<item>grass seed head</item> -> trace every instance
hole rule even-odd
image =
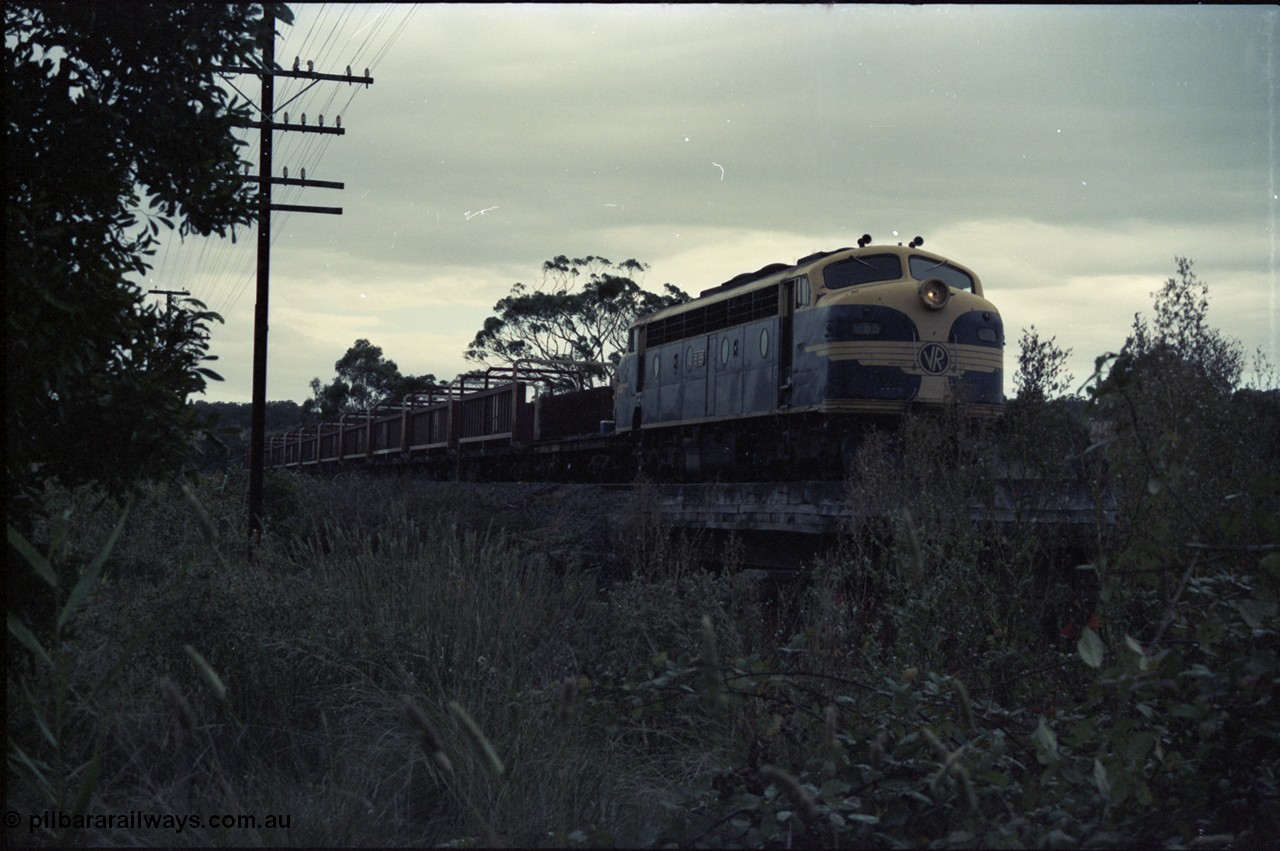
[[[578,678],[570,675],[563,678],[559,711],[559,715],[562,722],[567,722],[571,715],[576,697],[578,682]]]
[[[188,644],[183,646],[184,651],[193,660],[202,677],[220,702],[225,701],[227,693],[227,688],[215,670],[194,647]]]
[[[216,544],[218,540],[218,533],[217,526],[189,483],[183,481],[180,486],[185,499],[195,515],[202,537],[207,544],[212,545]]]
[[[909,508],[903,507],[902,517],[907,535],[912,566],[916,577],[922,577],[924,573],[924,561],[923,552],[917,528]]]
[[[805,820],[808,825],[816,827],[819,821],[819,813],[816,805],[811,796],[791,774],[780,768],[767,764],[759,769],[765,780],[774,784],[786,795]]]
[[[720,667],[715,632],[710,616],[704,615],[701,620],[701,663],[706,681],[705,702],[709,709],[716,710],[726,706],[727,698],[724,689],[724,682]]]
[[[495,778],[501,777],[505,771],[505,767],[489,740],[480,727],[460,704],[455,701],[449,703],[449,710],[468,733],[473,746]]]
[[[976,729],[972,709],[971,701],[967,689],[959,679],[952,679],[952,685],[958,696],[962,712],[964,722],[969,730],[972,731]]]
[[[161,677],[159,681],[160,688],[167,701],[168,701],[181,728],[188,731],[196,728],[197,720],[194,711],[178,687],[168,677]]]
[[[443,771],[452,772],[452,764],[445,752],[439,738],[425,713],[412,698],[407,695],[402,695],[401,702],[407,720],[421,732],[422,736],[424,749]]]
[[[888,735],[886,731],[880,730],[870,745],[870,762],[873,767],[878,767],[882,761],[885,755],[885,746],[888,740]]]
[[[714,628],[710,616],[704,615],[701,620],[702,638],[702,662],[710,670],[718,668],[718,655]]]

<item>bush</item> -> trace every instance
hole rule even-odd
[[[1138,845],[1259,847],[1279,830],[1280,646],[1280,404],[1274,391],[1241,390],[1231,372],[1172,362],[1161,340],[1200,340],[1183,353],[1229,366],[1228,347],[1195,322],[1164,318],[1093,382],[1087,411],[1029,393],[1000,425],[967,428],[950,411],[866,437],[851,464],[849,525],[838,547],[813,563],[804,583],[769,597],[701,564],[705,541],[674,534],[649,510],[645,487],[611,526],[595,498],[518,485],[478,486],[358,477],[271,479],[268,529],[251,560],[243,551],[244,481],[237,473],[203,479],[196,488],[147,487],[119,533],[116,514],[89,491],[53,494],[58,513],[31,538],[10,537],[41,603],[9,617],[9,805],[16,810],[291,813],[291,830],[187,831],[161,841],[194,843],[1047,847]],[[1087,537],[1050,534],[1021,500],[997,523],[994,495],[1082,480],[1117,511],[1097,511]],[[31,832],[10,829],[8,842],[145,842],[135,831]],[[1039,385],[1058,387],[1052,350],[1030,341],[1043,360]],[[1215,403],[1169,420],[1189,398]],[[1204,300],[1168,297],[1190,311]],[[732,543],[720,561],[742,562]]]

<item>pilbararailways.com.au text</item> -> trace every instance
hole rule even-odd
[[[120,813],[86,813],[74,815],[62,811],[49,810],[25,816],[29,832],[33,834],[40,830],[55,832],[71,829],[82,830],[167,830],[178,834],[189,829],[290,829],[292,816],[286,814],[211,814],[205,815],[193,814],[154,813],[137,810]],[[6,828],[18,828],[24,816],[14,810],[6,813]]]

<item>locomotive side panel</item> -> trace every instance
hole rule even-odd
[[[679,420],[682,403],[682,385],[680,369],[681,353],[680,343],[664,345],[658,349],[659,396],[658,407],[659,419],[664,422]]]
[[[776,410],[778,403],[778,334],[779,320],[775,318],[749,325],[743,329],[743,393],[742,408],[744,414],[759,414]]]
[[[712,417],[740,416],[742,412],[742,372],[741,368],[743,332],[741,328],[731,328],[722,331],[713,337],[714,349],[717,353],[714,394],[707,414]]]
[[[950,393],[977,404],[1003,405],[1003,355],[1004,333],[999,315],[990,310],[973,310],[959,316],[950,328],[949,341],[953,344],[961,374],[951,379]]]
[[[902,312],[887,307],[864,305],[833,305],[798,312],[795,321],[795,334],[797,341],[794,400],[796,407],[816,406],[832,410],[856,410],[852,400],[863,400],[862,409],[871,412],[898,407],[918,396],[921,378],[904,371],[913,358],[917,333],[915,323]]]
[[[645,351],[642,362],[637,361],[637,369],[644,371],[644,388],[637,401],[646,421],[650,419],[657,419],[660,408],[660,393],[663,380],[662,359],[662,348],[652,348]]]
[[[705,336],[684,341],[684,350],[682,355],[683,373],[679,419],[699,419],[705,416],[707,400],[707,379],[708,371],[706,361],[707,342]]]

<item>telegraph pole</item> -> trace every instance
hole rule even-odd
[[[269,125],[274,119],[275,22],[270,7],[264,4],[264,37],[262,67],[260,113],[264,126],[260,131],[256,300],[254,318],[254,346],[252,367],[251,426],[248,533],[252,541],[259,538],[262,530],[263,486],[265,455],[265,419],[270,250],[272,156],[274,131]]]
[[[169,313],[173,310],[175,296],[187,296],[191,294],[186,290],[179,291],[175,290],[167,290],[153,289],[148,291],[149,294],[163,295],[166,296],[167,304],[166,309]]]
[[[270,217],[273,210],[342,215],[342,208],[276,204],[271,202],[271,186],[286,185],[342,189],[345,185],[338,182],[307,180],[303,170],[301,178],[274,178],[272,161],[274,131],[284,131],[344,135],[339,116],[333,127],[324,127],[322,115],[319,125],[307,126],[304,113],[300,124],[285,123],[275,122],[274,79],[280,77],[312,80],[312,86],[321,81],[373,84],[366,68],[364,76],[352,76],[349,66],[345,75],[314,73],[308,61],[308,70],[302,72],[296,59],[292,71],[277,69],[275,61],[275,20],[268,5],[264,4],[262,68],[232,67],[223,70],[234,73],[261,75],[261,120],[241,125],[260,129],[259,175],[244,178],[258,182],[257,247],[257,277],[255,310],[249,486],[248,534],[251,540],[256,539],[262,531],[263,486],[265,459],[265,420],[270,259]]]

